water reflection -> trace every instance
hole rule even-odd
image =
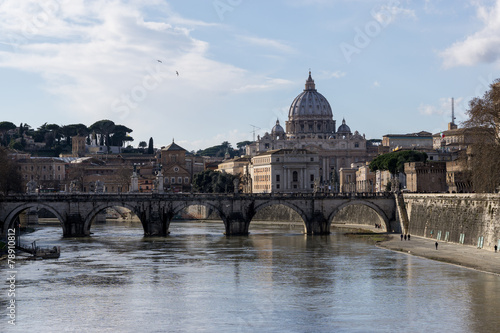
[[[91,239],[64,239],[59,227],[46,227],[24,237],[28,241],[37,239],[39,244],[60,245],[62,250],[61,259],[18,263],[18,325],[8,331],[25,332],[34,327],[43,332],[72,330],[94,332],[136,331],[179,332],[205,331],[212,332],[386,332],[390,331],[423,332],[443,328],[455,332],[475,332],[496,331],[500,323],[496,313],[500,303],[500,277],[380,249],[358,240],[348,239],[340,232],[327,236],[309,236],[301,234],[301,229],[260,227],[254,226],[249,237],[224,237],[222,223],[186,223],[176,222],[171,225],[170,237],[144,238],[140,224],[119,224],[95,225]],[[6,313],[2,302],[2,314]]]

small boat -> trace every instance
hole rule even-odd
[[[37,258],[46,259],[50,259],[59,258],[60,256],[60,246],[46,247],[42,247],[36,246],[36,241],[35,241],[30,245],[32,246],[26,246],[22,244],[18,244],[16,245],[16,249],[33,255],[32,259],[39,259]]]
[[[35,257],[45,259],[59,258],[60,256],[60,246],[55,246],[51,248],[46,248],[36,247],[34,255]]]

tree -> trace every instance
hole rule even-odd
[[[151,155],[155,154],[154,153],[153,139],[152,136],[149,140],[148,149],[147,153]]]
[[[110,134],[110,145],[115,146],[123,147],[126,142],[133,141],[133,138],[128,134],[134,131],[133,130],[123,125],[115,125],[114,129],[113,130]]]
[[[469,128],[473,136],[473,143],[470,148],[469,162],[473,187],[475,192],[491,193],[498,191],[500,184],[500,79],[496,79],[490,86],[489,90],[484,93],[483,97],[476,97],[469,101],[469,107],[466,113],[469,118],[462,124],[464,127]]]
[[[138,148],[142,149],[144,152],[144,150],[147,146],[147,143],[145,141],[141,141],[138,146]]]
[[[22,183],[22,177],[18,166],[16,162],[8,157],[8,151],[4,148],[0,148],[0,192],[4,194],[15,193],[19,193],[23,192]]]
[[[110,120],[105,119],[96,122],[89,127],[89,130],[92,131],[98,135],[99,135],[99,144],[102,146],[107,145],[105,146],[110,146],[110,135],[113,131],[115,127],[116,126],[114,122]],[[95,138],[96,146],[97,144],[97,135]]]
[[[425,162],[427,159],[427,155],[428,154],[412,150],[404,150],[380,155],[375,158],[369,165],[371,171],[373,172],[377,170],[387,170],[394,175],[401,172],[404,172],[404,164],[410,162]]]
[[[194,191],[202,193],[234,193],[234,180],[240,177],[230,174],[223,172],[218,172],[211,170],[206,170],[193,176],[193,187]]]
[[[10,138],[7,134],[8,130],[12,130],[17,128],[16,125],[11,122],[5,121],[1,122],[0,123],[0,133],[2,137],[2,138],[0,142],[0,146],[7,146],[10,142]]]

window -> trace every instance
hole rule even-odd
[[[298,173],[297,171],[293,171],[292,178],[293,180],[291,181],[297,182],[298,180]]]
[[[278,175],[280,174],[276,175],[276,181],[279,182],[280,180],[280,175]]]
[[[357,142],[355,142],[354,146],[355,148],[359,148],[359,143]]]
[[[175,177],[171,177],[171,184],[175,184]]]
[[[187,177],[184,178],[184,183],[187,184],[189,183],[189,178]]]
[[[313,156],[312,158],[311,156],[310,161],[313,162],[314,160]]]
[[[178,183],[181,184],[182,184],[182,177],[178,177]]]
[[[310,181],[313,182],[314,180],[314,176],[312,173],[310,176]]]
[[[276,158],[276,162],[279,162],[280,160],[280,158]]]
[[[276,189],[280,189],[280,184],[276,184]]]

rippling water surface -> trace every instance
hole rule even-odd
[[[39,245],[60,245],[62,254],[59,260],[17,261],[16,303],[17,307],[16,327],[7,324],[6,297],[1,297],[1,317],[0,331],[5,332],[268,332],[421,332],[438,331],[461,332],[497,332],[500,325],[500,277],[381,249],[361,241],[348,239],[339,231],[327,236],[309,236],[301,234],[301,230],[285,227],[251,226],[251,235],[247,237],[224,237],[222,222],[173,222],[170,227],[171,235],[164,238],[144,238],[141,224],[117,222],[92,226],[93,237],[86,239],[64,239],[60,227],[47,226],[22,237],[25,242],[36,240]],[[3,275],[7,278],[6,262],[1,262]],[[8,287],[5,283],[2,293],[6,295]]]

